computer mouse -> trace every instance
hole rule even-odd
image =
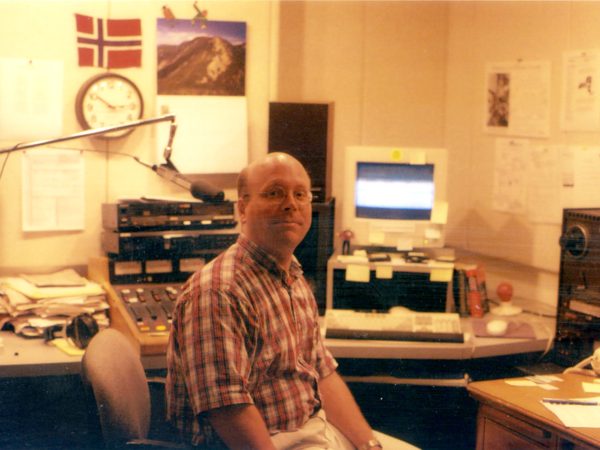
[[[410,309],[403,306],[394,306],[389,309],[389,313],[394,314],[404,314],[413,312]]]
[[[508,325],[507,321],[499,319],[494,319],[487,322],[486,330],[489,335],[496,336],[502,336],[506,333]]]

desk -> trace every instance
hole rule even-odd
[[[549,318],[524,314],[519,320],[526,320],[534,327],[536,339],[488,338],[474,337],[469,319],[462,319],[463,330],[468,334],[464,343],[445,343],[423,342],[326,339],[326,345],[336,358],[400,359],[407,360],[466,360],[496,356],[531,353],[541,353],[549,349],[554,335],[554,320]],[[45,344],[42,339],[24,339],[11,332],[2,331],[0,335],[4,343],[0,351],[0,377],[43,376],[75,374],[79,373],[81,357],[67,355],[53,346]],[[145,369],[162,369],[166,367],[165,355],[144,355],[142,359]]]
[[[43,339],[26,339],[7,331],[1,331],[0,336],[4,344],[0,349],[0,378],[9,378],[64,375],[80,374],[81,356],[70,356],[53,346],[44,343]],[[166,367],[165,355],[143,356],[142,361],[146,369],[158,369]]]
[[[463,360],[517,354],[544,352],[550,350],[555,330],[555,319],[547,317],[523,313],[510,319],[526,321],[534,328],[535,339],[476,337],[473,332],[470,318],[461,318],[461,325],[466,338],[464,343],[447,343],[425,342],[358,340],[340,339],[326,339],[326,345],[336,358],[402,359],[455,360]]]
[[[582,381],[591,381],[590,377],[573,374],[559,374],[564,381],[553,383],[561,391],[547,391],[537,387],[524,387],[510,386],[503,379],[470,383],[467,390],[479,403],[477,422],[477,449],[523,448],[546,449],[568,448],[581,449],[600,448],[600,428],[566,428],[555,415],[540,403],[541,398],[550,396],[559,398],[595,396],[595,394],[584,393],[581,385]]]

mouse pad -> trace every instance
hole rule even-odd
[[[524,322],[512,320],[508,320],[508,325],[506,333],[502,336],[494,336],[488,333],[486,329],[487,322],[494,319],[472,319],[472,325],[475,336],[482,337],[509,338],[520,338],[535,339],[535,331],[531,325]]]

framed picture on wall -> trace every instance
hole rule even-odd
[[[489,63],[486,67],[485,79],[486,97],[484,119],[484,128],[487,133],[506,136],[535,137],[548,137],[550,129],[550,63],[543,61],[525,61],[519,60],[514,62]]]
[[[241,96],[245,95],[246,46],[246,23],[225,21],[193,21],[185,19],[157,19],[157,95],[214,95]]]

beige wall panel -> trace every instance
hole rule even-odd
[[[442,2],[368,2],[365,7],[363,99],[364,103],[361,143],[371,145],[396,145],[430,147],[443,146],[443,136],[447,31],[447,5]]]
[[[162,123],[139,128],[124,140],[106,142],[91,138],[69,141],[62,146],[94,150],[101,153],[85,153],[86,176],[85,189],[85,230],[75,232],[47,232],[23,233],[21,227],[21,174],[20,153],[13,154],[7,162],[0,184],[0,271],[11,271],[16,268],[34,272],[58,267],[87,265],[88,258],[101,255],[100,241],[101,225],[100,205],[104,202],[113,202],[120,198],[138,198],[144,195],[190,197],[180,189],[133,161],[133,155],[148,163],[160,163],[156,156],[156,127],[169,125]],[[142,67],[113,70],[134,80],[142,92],[145,102],[144,118],[155,117],[156,73],[156,19],[162,17],[163,2],[152,0],[142,2],[133,0],[105,1],[61,1],[26,0],[22,1],[0,1],[0,58],[22,58],[59,60],[64,62],[64,89],[63,136],[81,131],[74,114],[74,100],[80,85],[90,77],[107,69],[77,66],[74,13],[109,18],[141,18],[143,36]],[[201,2],[202,8],[208,10],[209,20],[243,21],[247,23],[246,95],[248,104],[249,146],[250,160],[266,152],[268,107],[272,58],[270,54],[273,27],[279,26],[271,11],[278,5],[269,0],[243,1]],[[176,18],[191,20],[195,13],[191,1],[173,0],[168,3]],[[225,188],[228,198],[235,199],[232,178],[222,179],[215,175],[218,185]],[[0,136],[0,148],[15,145]],[[108,156],[102,152],[123,153],[129,156],[115,154]],[[178,142],[175,136],[174,149],[176,153]]]

